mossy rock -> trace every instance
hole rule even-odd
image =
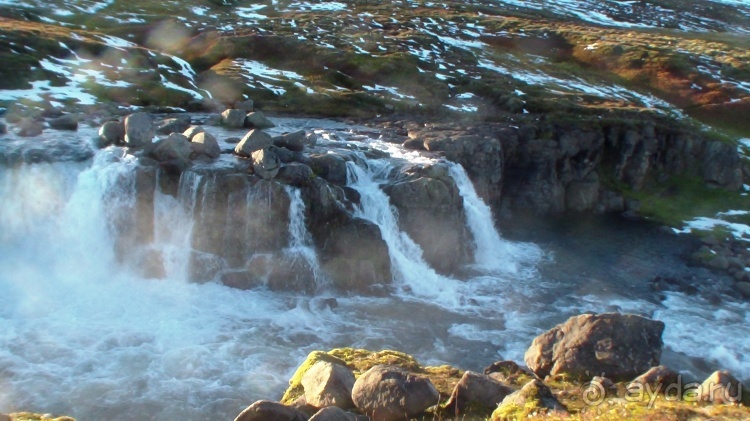
[[[320,361],[325,361],[334,364],[347,365],[344,361],[328,353],[320,351],[312,351],[307,357],[303,363],[297,369],[289,382],[289,387],[285,392],[280,402],[288,405],[292,403],[305,393],[302,384],[302,379],[308,370],[316,363]]]
[[[443,401],[447,399],[464,372],[448,365],[433,367],[423,367],[414,357],[401,352],[390,350],[374,351],[352,348],[338,348],[327,352],[315,351],[311,352],[295,372],[290,381],[290,385],[282,397],[281,402],[289,405],[305,393],[301,383],[302,377],[317,361],[326,361],[347,366],[357,378],[375,365],[389,365],[398,367],[420,376],[429,378],[440,394]]]

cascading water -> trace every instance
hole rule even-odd
[[[330,284],[330,283],[320,266],[316,252],[313,246],[313,241],[305,223],[305,205],[301,193],[299,189],[286,186],[285,189],[290,198],[289,216],[290,222],[289,226],[290,242],[289,246],[284,249],[284,253],[292,259],[302,259],[311,270],[317,290],[321,290]]]
[[[349,185],[360,193],[360,204],[355,212],[356,216],[372,221],[380,227],[382,236],[388,247],[394,274],[394,280],[399,287],[408,287],[412,293],[422,298],[435,299],[452,306],[458,306],[460,297],[456,282],[451,279],[440,275],[423,260],[421,248],[405,233],[401,231],[398,225],[398,219],[388,197],[381,189],[375,179],[386,177],[390,169],[390,164],[385,161],[368,161],[363,168],[353,162],[347,162]]]
[[[541,250],[533,244],[516,243],[504,240],[499,234],[495,226],[491,209],[478,195],[464,168],[460,164],[448,162],[450,174],[456,183],[463,200],[466,215],[467,225],[473,236],[475,247],[475,266],[481,270],[492,273],[499,273],[518,274],[519,264],[526,270],[534,270],[542,255]],[[523,277],[529,278],[533,274],[527,274]]]
[[[461,279],[440,275],[421,258],[421,248],[398,227],[398,217],[381,186],[407,162],[429,166],[437,161],[369,138],[361,144],[390,152],[392,159],[367,159],[360,154],[348,165],[350,185],[362,196],[357,215],[378,224],[389,248],[398,293],[379,298],[332,293],[339,306],[334,309],[324,304],[326,298],[264,289],[238,290],[213,282],[187,283],[190,257],[196,250],[196,230],[244,238],[269,220],[285,219],[281,251],[311,267],[317,284],[326,284],[304,223],[304,205],[300,191],[260,182],[226,194],[225,216],[208,213],[221,189],[209,170],[184,172],[173,192],[161,191],[162,180],[154,179],[152,242],[128,241],[131,226],[143,234],[148,225],[136,225],[143,203],[138,201],[139,169],[136,160],[115,147],[99,151],[92,161],[28,164],[0,169],[0,412],[23,410],[69,414],[83,421],[102,419],[230,419],[256,399],[279,399],[294,369],[309,351],[345,346],[398,349],[412,354],[424,364],[451,364],[475,371],[502,357],[520,361],[533,336],[578,312],[619,309],[653,316],[666,322],[665,346],[696,357],[706,355],[724,362],[741,377],[747,377],[748,310],[745,304],[726,301],[722,307],[683,294],[670,292],[662,303],[650,301],[654,293],[601,291],[583,286],[579,277],[541,275],[534,270],[541,253],[536,246],[509,242],[497,235],[489,209],[481,202],[461,166],[447,163],[462,197],[467,224],[476,245],[474,270]],[[137,256],[151,254],[162,257],[165,275],[159,279],[143,275]],[[573,256],[584,261],[588,272],[596,266],[611,274],[610,261],[597,262],[595,255]],[[281,213],[272,208],[269,193],[290,203]],[[299,127],[293,121],[285,123],[287,132]],[[602,284],[614,289],[616,281],[601,280]],[[250,218],[257,223],[251,227],[241,224]]]

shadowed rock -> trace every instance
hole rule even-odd
[[[256,111],[257,112],[252,112],[246,115],[244,122],[245,127],[248,127],[258,129],[266,129],[275,127],[275,124],[266,117],[262,112]]]
[[[117,145],[124,141],[125,132],[123,124],[118,121],[106,121],[100,128],[98,132],[98,140],[97,145],[101,148],[111,145]]]
[[[446,404],[445,409],[447,415],[459,415],[469,408],[473,414],[482,414],[489,415],[507,395],[511,394],[514,391],[508,386],[488,376],[468,371],[466,371],[453,390],[451,396]]]
[[[529,414],[534,413],[567,412],[566,408],[556,399],[549,387],[536,379],[529,382],[519,390],[505,397],[500,405],[492,414],[492,421],[524,419]]]
[[[47,122],[52,129],[60,130],[75,131],[78,129],[78,119],[75,115],[69,114],[55,118],[49,119]]]
[[[254,403],[241,412],[233,421],[306,421],[307,417],[296,409],[276,402],[262,400]]]
[[[155,129],[153,119],[149,114],[140,112],[142,113],[135,113],[127,116],[124,121],[125,136],[124,139],[128,147],[135,148],[141,148],[151,143],[155,135]]]

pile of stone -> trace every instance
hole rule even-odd
[[[586,402],[594,406],[618,391],[617,383],[628,391],[645,390],[649,393],[664,396],[679,393],[675,398],[706,404],[734,404],[750,402],[740,382],[727,371],[717,371],[702,383],[684,383],[679,374],[660,364],[664,323],[635,315],[607,313],[575,316],[537,337],[525,354],[526,369],[511,361],[496,362],[485,369],[483,374],[467,371],[460,376],[452,374],[452,393],[440,393],[431,378],[443,384],[445,379],[436,378],[436,370],[424,369],[406,355],[395,365],[375,364],[365,370],[361,365],[351,360],[345,361],[335,355],[356,355],[364,350],[313,352],[297,370],[281,402],[259,401],[246,408],[234,421],[268,420],[358,420],[391,421],[426,417],[430,419],[480,419],[505,420],[527,418],[530,414],[567,416],[568,410],[562,402],[566,391],[553,391],[546,382],[562,378],[580,385],[583,399],[601,399]]]

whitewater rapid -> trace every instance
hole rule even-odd
[[[256,399],[279,399],[294,369],[310,351],[344,346],[401,349],[426,364],[453,364],[461,368],[478,370],[501,358],[522,361],[524,351],[535,335],[582,311],[607,311],[613,306],[666,321],[665,347],[697,357],[706,356],[747,379],[750,350],[747,305],[726,301],[722,308],[675,292],[658,304],[641,297],[579,289],[567,279],[542,277],[537,268],[552,258],[537,245],[507,241],[497,231],[489,208],[477,195],[461,166],[448,164],[462,196],[469,231],[473,233],[475,258],[470,279],[456,279],[436,273],[420,256],[419,246],[397,227],[398,215],[381,189],[396,161],[359,157],[348,164],[350,186],[363,197],[355,213],[378,224],[391,254],[395,292],[387,297],[360,297],[323,290],[318,296],[272,292],[266,289],[238,290],[214,282],[190,283],[186,281],[194,209],[201,198],[201,174],[189,171],[182,174],[176,198],[157,189],[154,206],[155,224],[152,248],[164,255],[165,279],[147,279],[137,265],[121,262],[114,250],[124,222],[132,221],[137,205],[134,198],[137,161],[117,147],[99,151],[90,161],[25,164],[0,169],[0,412],[27,410],[71,415],[80,420],[117,419],[231,419]],[[284,251],[307,262],[321,286],[326,283],[304,222],[304,205],[298,190],[289,187],[289,243]],[[399,162],[430,164],[437,161],[366,136],[356,136],[343,128],[321,130],[331,139],[349,138],[351,144],[386,150]],[[317,122],[282,121],[284,130]],[[336,298],[338,306],[331,309],[329,298]]]

